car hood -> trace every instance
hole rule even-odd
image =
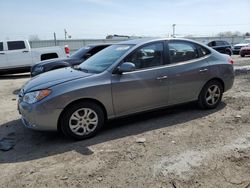
[[[50,63],[59,62],[63,61],[67,62],[67,61],[71,59],[69,58],[54,58],[52,59],[46,60],[34,63],[36,64],[34,65],[40,64],[38,65],[42,65]]]
[[[69,67],[65,68],[64,68],[51,71],[44,73],[33,78],[29,81],[23,86],[22,92],[26,93],[32,91],[49,88],[53,86],[67,82],[81,78],[88,77],[94,74],[89,73],[86,73],[82,71],[73,69],[74,68]]]
[[[234,47],[240,47],[249,45],[249,43],[242,43],[234,45]]]
[[[250,46],[249,45],[247,46],[241,48],[241,49],[248,50],[250,50]]]

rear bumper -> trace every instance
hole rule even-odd
[[[225,82],[224,88],[224,92],[225,92],[232,88],[234,83],[234,76],[230,77],[229,77],[225,79],[224,84]]]
[[[223,73],[224,77],[223,76],[224,86],[224,92],[225,92],[232,88],[234,83],[235,77],[234,67],[232,66],[228,66],[226,70],[225,68],[225,72]]]

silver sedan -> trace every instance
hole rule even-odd
[[[217,107],[221,100],[223,93],[232,87],[234,80],[233,62],[229,56],[221,54],[208,47],[190,40],[180,39],[140,39],[118,43],[106,48],[90,58],[78,67],[72,68],[64,68],[52,71],[35,77],[23,86],[19,95],[18,107],[21,114],[23,123],[26,127],[37,130],[56,130],[60,129],[67,136],[76,139],[84,139],[94,136],[103,126],[106,120],[141,112],[192,101],[198,101],[199,106],[204,109],[212,109]]]

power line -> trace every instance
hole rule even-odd
[[[250,23],[242,23],[240,24],[213,24],[209,25],[199,24],[176,24],[179,26],[195,27],[221,27],[236,26],[250,26]]]

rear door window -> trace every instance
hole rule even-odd
[[[207,55],[211,54],[210,50],[209,50],[206,48],[202,46],[197,44],[197,48],[199,52],[199,56],[202,57],[206,56]]]
[[[25,49],[25,45],[24,41],[9,41],[8,43],[7,41],[8,49],[9,50],[14,50]]]
[[[95,47],[88,52],[89,55],[92,56],[102,50],[108,46],[97,46]]]
[[[215,41],[211,41],[213,42],[208,43],[208,46],[212,47],[215,46],[216,46],[216,45]]]
[[[160,66],[164,64],[164,46],[162,42],[155,42],[157,43],[150,44],[138,49],[131,55],[124,60],[127,62],[131,62],[135,64],[136,70],[145,69],[149,68],[154,67]]]
[[[171,63],[177,63],[192,60],[198,58],[199,58],[199,54],[198,50],[195,45],[189,42],[183,41],[171,41],[168,43],[169,51],[169,55]]]
[[[216,46],[224,46],[226,44],[222,41],[216,41]]]
[[[0,42],[0,51],[3,51],[3,42]]]

